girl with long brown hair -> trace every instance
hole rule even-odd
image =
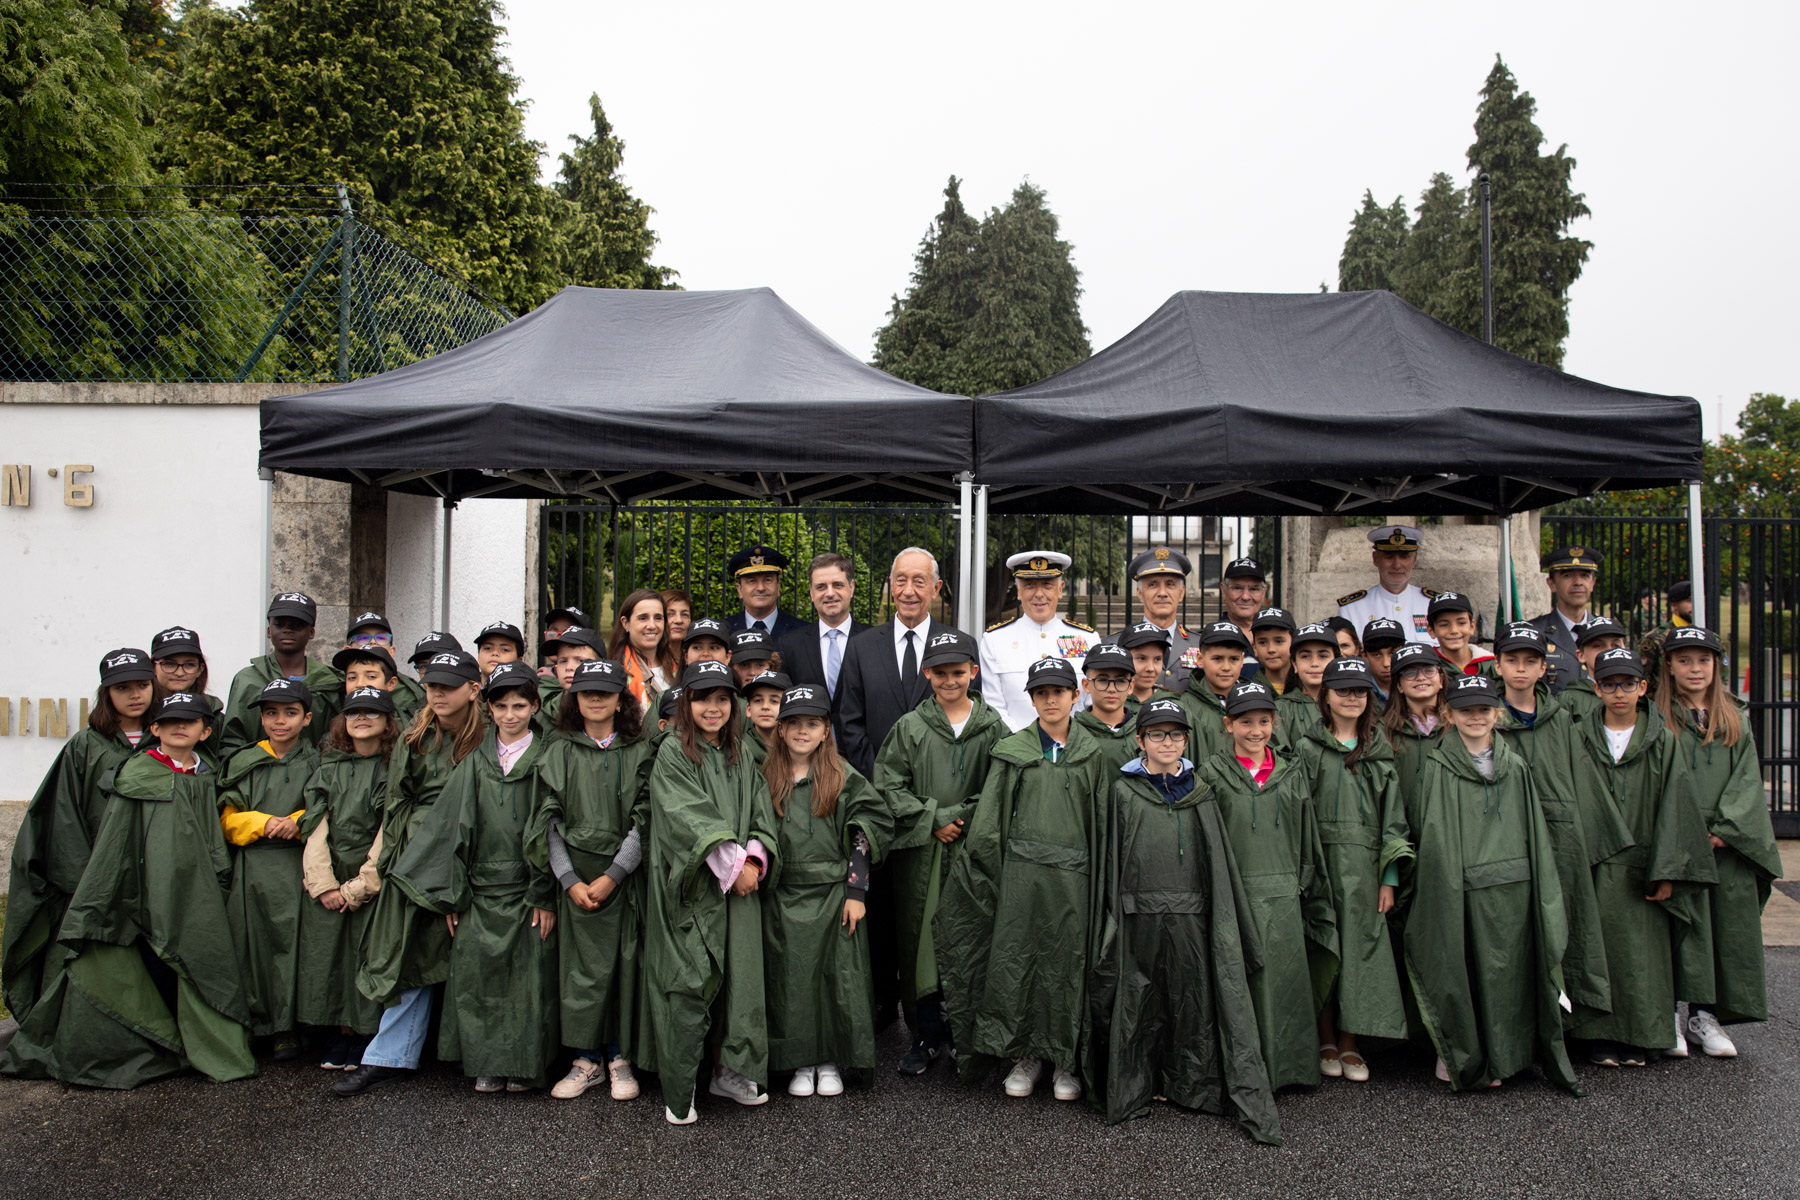
[[[829,724],[830,702],[824,687],[804,685],[786,690],[763,770],[777,818],[783,882],[762,905],[771,1072],[794,1071],[787,1090],[794,1096],[837,1096],[843,1091],[842,1066],[873,1070],[875,1058],[868,934],[863,925],[872,860],[884,851],[893,824],[886,804],[866,778],[839,757]]]
[[[1440,741],[1446,728],[1445,687],[1445,666],[1433,647],[1422,643],[1410,643],[1394,651],[1391,661],[1391,688],[1380,725],[1393,751],[1399,786],[1409,826],[1417,827],[1416,785],[1426,757]]]
[[[630,593],[619,604],[614,628],[607,644],[607,657],[622,663],[628,674],[628,691],[642,712],[647,711],[661,693],[669,687],[677,672],[665,618],[665,606],[662,596],[650,589],[639,589]]]
[[[1704,914],[1674,946],[1678,998],[1690,999],[1676,1052],[1684,1054],[1687,1040],[1698,1042],[1709,1057],[1734,1057],[1737,1049],[1720,1024],[1767,1020],[1767,997],[1761,933],[1762,912],[1781,869],[1754,737],[1725,681],[1722,641],[1715,633],[1693,625],[1672,629],[1663,645],[1655,702],[1676,741],[1678,759],[1686,765],[1691,796],[1708,832],[1719,884],[1696,894]],[[1694,995],[1713,997],[1709,1003],[1691,1000]]]

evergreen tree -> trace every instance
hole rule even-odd
[[[649,262],[659,238],[648,226],[652,208],[633,195],[620,175],[625,145],[609,124],[597,93],[589,97],[594,136],[570,135],[575,150],[561,155],[561,175],[554,189],[569,205],[562,218],[568,280],[577,285],[611,288],[660,289],[673,287],[676,272]]]
[[[1366,189],[1361,208],[1352,221],[1339,264],[1339,291],[1394,290],[1393,274],[1399,254],[1408,237],[1408,218],[1402,198],[1397,197],[1391,206],[1383,208],[1375,201],[1370,190]]]
[[[140,185],[149,182],[149,137],[143,125],[143,94],[120,21],[125,4],[112,0],[13,0],[0,11],[0,181],[59,184],[78,189],[98,185]]]
[[[497,5],[490,0],[252,0],[243,10],[193,10],[183,22],[193,41],[164,117],[190,182],[227,185],[349,182],[395,215],[427,248],[515,310],[538,304],[563,284],[556,234],[557,198],[537,181],[540,145],[524,137],[518,82],[501,52]]]
[[[1439,319],[1454,324],[1454,314],[1445,296],[1452,281],[1474,269],[1479,289],[1478,226],[1471,230],[1472,219],[1466,190],[1457,188],[1447,173],[1434,174],[1415,211],[1416,218],[1395,259],[1392,272],[1392,290],[1413,305]],[[1479,323],[1472,332],[1479,333]]]
[[[971,395],[1017,387],[1045,378],[1087,357],[1091,352],[1079,311],[1079,274],[1041,188],[1022,182],[1005,208],[994,209],[979,223],[963,208],[958,180],[952,176],[945,190],[945,206],[919,245],[908,295],[894,298],[889,321],[877,334],[874,365],[902,378],[941,391]]]

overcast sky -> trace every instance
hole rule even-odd
[[[1403,194],[1411,207],[1435,170],[1464,181],[1478,91],[1498,51],[1536,102],[1548,149],[1567,142],[1593,215],[1573,228],[1596,245],[1573,297],[1566,370],[1613,385],[1697,397],[1711,437],[1754,390],[1800,396],[1792,283],[1800,271],[1796,247],[1793,60],[1800,33],[1797,4],[1139,4],[982,3],[625,5],[578,0],[510,0],[510,55],[529,102],[528,131],[555,155],[587,124],[587,95],[597,90],[626,147],[627,182],[654,208],[660,256],[691,290],[769,285],[857,357],[866,357],[952,173],[972,212],[1002,204],[1023,177],[1045,188],[1083,278],[1082,310],[1095,350],[1115,341],[1180,289],[1304,292],[1332,283],[1347,224],[1366,186],[1384,204]]]

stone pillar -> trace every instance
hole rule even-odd
[[[272,487],[270,593],[297,589],[310,595],[318,605],[317,635],[308,648],[308,656],[326,662],[343,646],[343,636],[351,611],[352,514],[351,485],[277,472]]]

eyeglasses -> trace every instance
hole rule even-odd
[[[1151,745],[1160,745],[1174,743],[1185,743],[1188,737],[1188,731],[1178,729],[1156,729],[1143,731],[1140,735],[1144,742]]]
[[[1265,589],[1265,585],[1260,583],[1251,584],[1232,584],[1227,586],[1226,590],[1228,594],[1242,596],[1261,594]]]
[[[1601,694],[1616,694],[1634,689],[1644,681],[1630,677],[1616,677],[1608,680],[1597,682],[1596,687]]]
[[[1112,678],[1096,676],[1090,679],[1091,684],[1096,690],[1121,691],[1128,689],[1133,681],[1129,677],[1119,678]]]
[[[374,646],[391,647],[393,643],[393,635],[386,633],[357,633],[350,639],[352,645],[359,646]]]
[[[197,661],[176,661],[169,659],[158,660],[158,666],[163,670],[169,673],[197,673],[201,668],[201,664]]]

